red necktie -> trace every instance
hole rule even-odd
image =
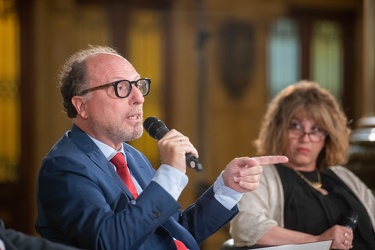
[[[188,250],[188,249],[184,244],[184,243],[176,239],[174,240],[177,248],[177,250]]]
[[[137,199],[138,195],[136,188],[132,180],[127,164],[124,157],[122,153],[117,153],[110,161],[115,165],[117,173],[118,173],[120,177],[123,181],[129,190],[132,194],[135,199]]]

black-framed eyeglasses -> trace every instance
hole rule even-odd
[[[291,123],[288,128],[289,136],[289,138],[299,139],[305,136],[307,134],[311,142],[318,142],[323,140],[328,134],[327,132],[317,127],[313,127],[311,132],[305,132],[305,128],[298,122],[291,122]]]
[[[145,96],[149,93],[150,89],[151,79],[147,78],[141,78],[135,81],[123,80],[121,80],[91,88],[87,89],[81,91],[77,94],[78,96],[86,94],[92,91],[93,91],[106,88],[110,86],[113,86],[115,91],[115,95],[120,98],[125,98],[129,96],[132,90],[132,86],[134,83],[134,86],[138,89],[139,89],[143,96]]]

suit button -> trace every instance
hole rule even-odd
[[[153,214],[154,219],[155,218],[159,218],[160,217],[160,213],[158,211],[154,211]]]

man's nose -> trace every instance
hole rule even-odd
[[[140,104],[144,103],[144,97],[142,93],[138,88],[134,87],[133,87],[128,97],[130,102],[132,103],[130,104]]]

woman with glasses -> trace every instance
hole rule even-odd
[[[367,186],[356,176],[342,165],[346,163],[348,154],[350,130],[347,126],[347,119],[334,98],[330,93],[315,83],[306,81],[301,81],[284,89],[272,100],[264,117],[259,136],[255,144],[259,154],[264,155],[282,154],[289,158],[288,163],[266,166],[260,181],[260,186],[256,191],[244,195],[239,203],[240,212],[231,223],[230,231],[236,246],[265,245],[263,246],[294,244],[329,240],[333,240],[331,249],[375,249],[375,198]],[[351,216],[348,220],[344,219]]]

